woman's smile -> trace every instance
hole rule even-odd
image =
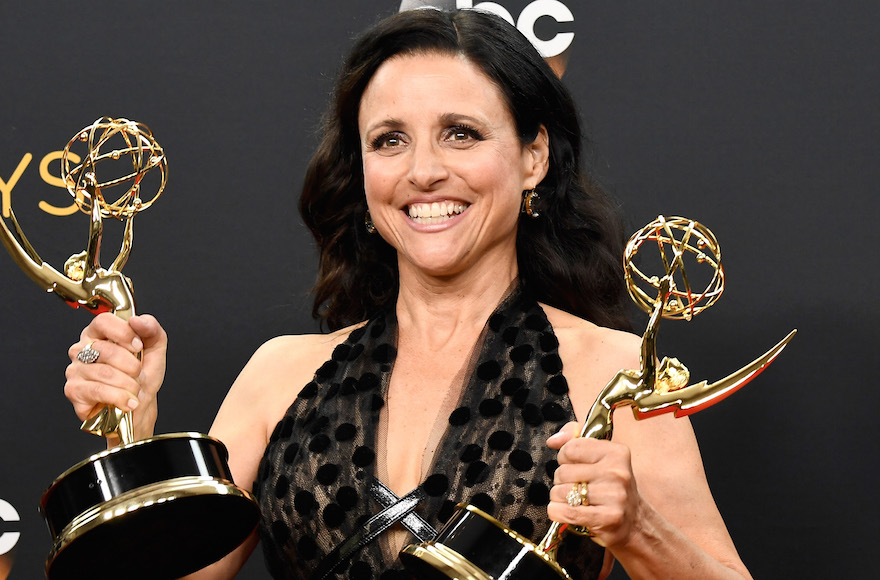
[[[407,214],[413,222],[420,224],[426,224],[430,225],[444,223],[461,214],[469,207],[469,204],[453,201],[445,201],[425,203],[411,203],[406,209]]]

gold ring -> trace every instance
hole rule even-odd
[[[81,362],[85,364],[90,364],[96,362],[100,355],[98,351],[92,348],[93,342],[89,342],[76,356],[76,359]]]
[[[585,536],[590,537],[594,537],[595,535],[587,526],[569,525],[567,530],[577,535]]]
[[[589,506],[589,499],[588,484],[584,482],[574,483],[566,497],[568,505],[573,507],[584,506]]]

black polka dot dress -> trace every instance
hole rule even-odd
[[[396,321],[392,312],[373,319],[350,334],[302,390],[275,429],[262,459],[254,489],[262,510],[260,533],[268,567],[275,579],[312,579],[393,580],[407,577],[397,559],[386,561],[378,541],[370,541],[338,561],[339,547],[384,508],[370,492],[370,484],[377,479],[377,447],[380,418],[396,352]],[[419,501],[414,512],[438,530],[461,502],[473,504],[537,543],[550,526],[546,511],[557,453],[546,446],[546,439],[574,417],[554,331],[538,303],[518,288],[500,305],[487,322],[484,337],[459,400],[450,416],[427,475],[417,491]],[[568,535],[560,548],[559,561],[575,579],[595,578],[602,565],[603,549],[586,538]]]

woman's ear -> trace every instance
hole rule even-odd
[[[534,189],[544,178],[548,172],[549,168],[549,136],[545,126],[541,125],[534,141],[526,146],[527,156],[526,180],[524,189]]]

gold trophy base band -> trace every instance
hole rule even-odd
[[[455,551],[440,543],[428,543],[409,545],[402,552],[406,554],[418,558],[452,580],[494,580],[488,574]]]
[[[212,495],[232,496],[254,501],[253,496],[248,492],[239,488],[227,480],[202,476],[187,476],[148,485],[127,492],[84,512],[72,520],[61,532],[56,539],[47,559],[47,572],[55,559],[62,551],[79,538],[100,525],[111,522],[144,508],[189,497]]]
[[[443,544],[444,534],[442,529],[436,540],[410,545],[404,548],[401,553],[418,559],[451,580],[495,580],[493,576],[482,569],[453,548]],[[502,538],[504,545],[514,547],[513,552],[530,553],[541,561],[547,566],[547,570],[560,580],[571,580],[571,576],[554,558],[555,552],[545,551],[529,539],[508,527],[492,516],[473,505],[460,503],[456,506],[457,512],[447,525],[463,513],[465,520],[473,518],[479,523],[475,529],[486,526],[496,529],[500,534],[490,534],[482,537],[480,541],[495,542]],[[466,527],[474,522],[458,520],[458,525]]]

